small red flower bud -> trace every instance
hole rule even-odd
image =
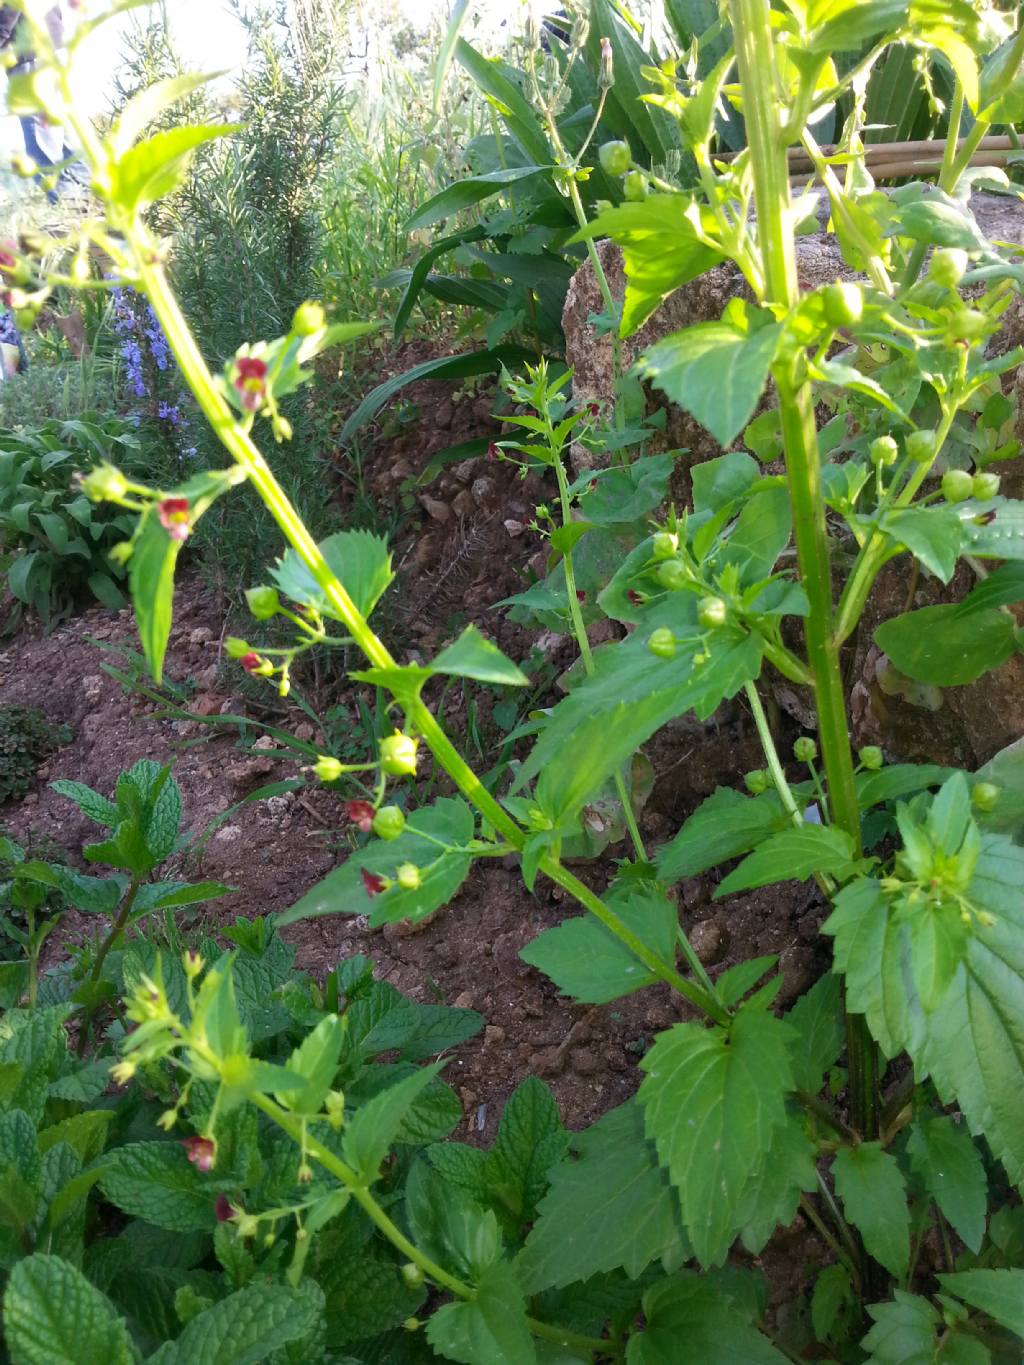
[[[216,1147],[214,1141],[209,1138],[198,1136],[193,1136],[183,1140],[181,1145],[185,1148],[188,1161],[194,1165],[198,1170],[204,1173],[211,1171],[214,1165],[216,1156]]]
[[[640,593],[633,589],[629,589],[626,594],[627,598],[631,604],[637,606],[642,605],[645,599]]]
[[[260,665],[262,661],[259,655],[255,652],[249,652],[240,659],[241,666],[250,674],[254,672]]]
[[[241,396],[242,406],[249,411],[256,411],[262,406],[266,393],[267,363],[258,357],[244,356],[236,359],[233,380],[234,386]]]
[[[576,595],[578,602],[582,603],[586,603],[586,592],[581,589],[576,589]]]
[[[158,505],[158,516],[161,524],[172,539],[181,542],[188,538],[190,528],[189,521],[190,505],[187,498],[171,497],[162,499]]]
[[[487,453],[487,458],[490,460],[496,460],[500,458],[500,450],[496,443],[492,442],[488,444]]]
[[[361,869],[361,876],[367,895],[372,897],[381,893],[387,889],[387,882],[380,875]]]
[[[375,813],[372,805],[364,800],[351,800],[345,803],[345,815],[363,832],[371,832]]]
[[[232,1220],[234,1216],[234,1211],[227,1197],[224,1193],[220,1193],[215,1202],[215,1215],[218,1222],[224,1222]]]

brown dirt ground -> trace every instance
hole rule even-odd
[[[576,909],[545,883],[529,894],[514,867],[485,862],[475,868],[453,904],[412,932],[400,925],[374,931],[343,915],[295,924],[283,933],[296,946],[299,966],[321,977],[344,957],[361,951],[375,959],[379,974],[416,999],[471,1006],[486,1016],[486,1031],[457,1050],[446,1074],[463,1099],[462,1140],[490,1143],[507,1094],[528,1075],[539,1074],[550,1084],[568,1125],[581,1128],[632,1093],[641,1078],[636,1065],[656,1033],[686,1014],[664,987],[649,988],[611,1007],[578,1007],[517,955],[526,942]],[[0,808],[0,824],[21,840],[53,839],[73,860],[96,829],[46,783],[59,775],[111,792],[118,773],[142,756],[175,764],[189,830],[200,831],[256,786],[296,774],[299,764],[286,748],[239,754],[235,736],[187,721],[164,719],[139,695],[129,695],[100,667],[109,656],[89,639],[137,648],[130,613],[93,608],[47,637],[28,626],[0,653],[0,703],[31,703],[72,728],[74,738],[41,769],[27,798]],[[406,610],[384,612],[384,632],[399,654],[435,648],[473,619],[513,658],[522,659],[536,640],[491,607],[521,584],[516,571],[539,553],[540,541],[524,527],[543,489],[484,457],[452,468],[426,490],[422,516],[410,515],[399,530],[394,551]],[[216,877],[238,890],[201,912],[207,932],[236,918],[281,912],[340,861],[349,845],[339,799],[314,784],[304,792],[245,804],[208,840],[199,865],[181,869],[182,875]],[[714,873],[678,887],[681,921],[713,974],[755,954],[778,953],[784,977],[783,1004],[806,989],[826,963],[817,930],[823,911],[812,888],[792,884],[714,902]],[[650,849],[665,841],[707,794],[761,762],[752,724],[741,705],[728,705],[703,726],[689,719],[669,726],[647,747],[656,780],[640,826]],[[266,714],[221,650],[225,630],[221,605],[186,571],[178,590],[167,668],[170,677],[194,684],[193,711]],[[377,442],[365,470],[374,494],[386,500],[440,448],[496,428],[489,420],[492,395],[453,404],[451,386],[424,382],[408,393],[420,419],[399,437]],[[795,1224],[783,1255],[789,1270],[815,1251],[804,1228]],[[621,846],[577,871],[598,889],[608,881]],[[273,722],[311,739],[307,717],[290,705]],[[572,663],[572,645],[550,641],[553,673]],[[446,708],[449,729],[459,740],[462,700]],[[91,932],[85,916],[65,920],[65,935]]]

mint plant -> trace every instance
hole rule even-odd
[[[84,488],[139,515],[123,547],[144,649],[158,682],[170,627],[175,558],[210,505],[248,481],[276,519],[289,548],[248,600],[256,620],[280,617],[295,631],[290,646],[233,645],[241,666],[286,693],[293,658],[325,643],[358,647],[367,664],[350,675],[390,694],[395,727],[365,765],[370,798],[350,818],[377,836],[277,920],[344,912],[377,924],[426,916],[453,897],[476,859],[518,853],[527,886],[543,876],[573,896],[585,913],[539,935],[523,955],[577,1000],[604,1003],[662,981],[688,1004],[687,1016],[653,1040],[638,1095],[566,1144],[542,1113],[529,1143],[537,1168],[506,1180],[501,1157],[441,1149],[395,1209],[386,1180],[410,1112],[443,1063],[396,1075],[353,1111],[337,1089],[347,1028],[337,1012],[303,1018],[311,1032],[268,1062],[237,1007],[238,961],[186,957],[175,983],[156,956],[130,992],[121,1079],[173,1067],[171,1126],[199,1094],[203,1115],[187,1158],[209,1175],[228,1168],[235,1124],[267,1122],[283,1134],[311,1201],[287,1206],[304,1230],[341,1214],[404,1258],[406,1285],[435,1290],[425,1336],[437,1355],[471,1365],[563,1359],[778,1361],[808,1355],[855,1360],[1011,1360],[1024,1332],[1019,1208],[1007,1196],[1024,1178],[1024,964],[1018,795],[991,778],[852,753],[841,659],[884,564],[901,556],[944,584],[964,558],[980,581],[964,602],[921,621],[910,611],[877,633],[896,670],[927,686],[949,686],[997,666],[1019,647],[1010,604],[1024,599],[1022,504],[1000,495],[992,463],[1012,453],[999,382],[1024,356],[987,352],[1021,277],[1011,253],[986,239],[970,212],[970,158],[984,133],[1022,108],[1024,31],[982,4],[833,0],[772,10],[766,0],[731,0],[732,47],[705,77],[652,69],[653,100],[679,123],[701,190],[685,194],[663,180],[580,229],[621,243],[628,282],[619,327],[634,332],[674,289],[720,261],[734,261],[753,295],[647,349],[638,371],[729,447],[744,433],[747,445],[694,468],[692,505],[660,517],[596,575],[594,605],[626,632],[592,653],[576,573],[615,506],[629,497],[642,520],[662,494],[638,464],[573,490],[561,464],[565,440],[586,421],[541,368],[513,390],[534,405],[505,451],[555,474],[559,513],[546,515],[555,562],[539,602],[575,634],[582,661],[570,693],[530,725],[536,736],[508,791],[496,795],[457,752],[422,695],[433,676],[521,686],[527,679],[473,626],[430,661],[401,664],[368,623],[394,575],[384,542],[345,530],[316,545],[254,441],[258,422],[280,443],[291,435],[277,399],[295,390],[317,352],[366,328],[329,323],[314,303],[299,308],[285,337],[252,341],[211,372],[176,302],[144,211],[179,181],[190,151],[231,127],[180,128],[138,140],[141,126],[187,90],[174,80],[138,97],[103,138],[75,107],[68,65],[27,8],[45,75],[21,79],[15,98],[76,130],[106,214],[81,230],[113,260],[119,281],[147,296],[189,387],[235,464],[171,488],[151,488],[102,465]],[[749,703],[766,761],[741,790],[720,788],[652,858],[638,844],[601,895],[564,865],[590,803],[612,786],[630,823],[629,763],[658,728],[688,710],[703,718],[740,691]],[[772,1009],[781,983],[772,957],[736,964],[712,981],[681,934],[671,885],[730,861],[717,895],[812,877],[826,902],[835,967],[783,1014]],[[958,87],[940,185],[879,193],[862,167],[863,83],[895,42],[952,67]],[[760,1276],[726,1263],[737,1241],[753,1256],[800,1212],[833,1255],[810,1295],[810,1327],[771,1321]],[[814,204],[791,198],[786,147],[799,140],[825,188],[841,253],[861,278],[802,292],[797,278],[795,232]],[[773,672],[813,692],[818,737],[801,736],[794,754],[807,778],[791,781],[761,702]],[[457,791],[403,817],[388,789],[425,768],[428,750]],[[727,164],[708,151],[721,100],[742,107],[749,147]],[[813,136],[818,117],[849,92],[854,106],[834,157]],[[304,1284],[308,1259],[298,1251],[276,1283]],[[329,1309],[311,1359],[338,1345]],[[317,775],[337,781],[347,765],[324,754]],[[756,456],[782,453],[786,472],[763,472]],[[770,379],[775,415],[754,415]],[[585,171],[565,152],[564,185]],[[819,434],[817,397],[835,413]],[[965,109],[975,120],[958,144]]]

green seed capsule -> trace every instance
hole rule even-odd
[[[871,771],[879,770],[883,766],[884,756],[881,747],[874,745],[869,745],[861,748],[858,752],[858,758],[863,767]]]
[[[399,887],[403,890],[410,891],[418,889],[422,883],[421,873],[418,867],[412,863],[403,863],[398,868],[396,874],[396,880]]]
[[[858,284],[846,281],[836,281],[824,290],[822,296],[823,307],[826,320],[832,328],[844,328],[852,326],[859,322],[863,314],[863,291]]]
[[[641,171],[631,170],[623,177],[623,190],[624,198],[629,202],[641,202],[647,198],[649,192],[647,178]]]
[[[607,141],[599,148],[599,159],[602,169],[610,176],[616,177],[625,175],[630,169],[632,162],[631,152],[628,144],[624,141]]]
[[[766,770],[754,770],[745,774],[744,781],[747,788],[754,796],[766,792],[772,784],[771,774]]]
[[[942,248],[934,251],[929,266],[929,280],[946,288],[952,288],[956,286],[967,269],[969,264],[967,252],[959,248]]]
[[[869,446],[869,457],[873,463],[885,467],[893,465],[898,457],[898,446],[894,438],[888,435],[877,437]]]
[[[974,486],[974,481],[970,473],[964,470],[953,469],[946,472],[942,477],[941,489],[943,496],[947,502],[958,503],[966,500],[973,496]]]
[[[973,495],[977,500],[986,501],[994,497],[999,493],[1000,479],[998,475],[987,471],[982,471],[974,475],[972,482]]]
[[[262,585],[247,590],[245,594],[247,605],[252,615],[258,620],[264,620],[269,619],[276,615],[280,607],[279,594],[275,588],[266,585]]]
[[[724,625],[727,619],[728,611],[726,603],[719,597],[709,596],[701,599],[698,605],[698,621],[706,629],[716,629]]]
[[[914,462],[923,464],[931,461],[935,456],[937,445],[936,431],[924,429],[911,432],[906,441],[906,452]]]
[[[679,559],[671,559],[662,563],[657,570],[656,577],[660,585],[670,591],[677,591],[686,587],[690,582],[690,575],[684,564]]]
[[[648,650],[657,657],[665,659],[670,659],[674,657],[677,651],[677,643],[673,631],[667,627],[662,627],[655,630],[648,639]]]
[[[326,316],[323,307],[318,302],[307,301],[300,305],[294,315],[292,322],[292,331],[299,336],[312,336],[326,328]]]
[[[407,775],[414,775],[416,771],[418,744],[412,737],[397,732],[381,741],[380,752],[381,767],[386,774],[394,776]]]
[[[409,1288],[418,1288],[423,1284],[425,1277],[424,1272],[421,1267],[412,1262],[407,1262],[401,1266],[401,1275],[404,1282]]]
[[[394,840],[400,836],[405,826],[406,821],[403,813],[399,807],[394,805],[387,805],[378,810],[373,819],[372,826],[373,832],[380,838],[387,841]]]
[[[814,761],[818,754],[818,747],[814,739],[808,736],[801,736],[794,742],[794,756],[800,763],[809,763]]]
[[[971,802],[980,811],[984,813],[991,812],[995,807],[1001,793],[1001,788],[995,784],[987,782],[975,783],[971,790]]]
[[[652,554],[656,560],[668,560],[677,554],[679,546],[679,536],[666,530],[655,534],[652,541]]]

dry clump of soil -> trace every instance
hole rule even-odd
[[[0,653],[0,704],[29,703],[72,727],[74,739],[39,770],[35,786],[21,803],[0,807],[0,823],[21,841],[54,840],[74,862],[96,828],[46,784],[56,776],[81,781],[110,794],[118,773],[141,757],[174,763],[190,832],[221,820],[197,863],[177,869],[176,875],[216,878],[236,888],[233,894],[202,909],[200,922],[208,933],[240,916],[271,915],[286,909],[346,856],[351,842],[338,797],[315,786],[229,808],[263,784],[297,775],[300,763],[294,752],[261,738],[256,753],[240,753],[235,732],[162,716],[138,693],[127,694],[101,667],[108,655],[94,642],[137,648],[131,615],[94,608],[46,637],[28,627]],[[283,935],[296,947],[298,965],[320,978],[351,953],[366,953],[376,961],[379,974],[415,999],[473,1007],[487,1019],[482,1035],[458,1049],[446,1073],[463,1098],[462,1140],[490,1142],[506,1097],[527,1075],[538,1074],[550,1084],[569,1126],[581,1128],[632,1093],[641,1079],[636,1065],[657,1033],[687,1011],[664,987],[652,987],[609,1007],[576,1006],[517,955],[525,944],[578,909],[543,882],[530,894],[513,866],[477,864],[454,902],[421,926],[370,931],[361,919],[340,915],[294,924]],[[538,480],[521,481],[512,467],[481,458],[452,465],[417,496],[418,511],[400,526],[395,543],[399,609],[382,606],[384,632],[400,657],[434,650],[473,620],[511,657],[522,661],[538,641],[493,606],[522,585],[526,565],[546,552],[526,524],[544,491]],[[783,1003],[802,993],[828,964],[816,931],[824,910],[805,886],[787,885],[715,902],[716,875],[709,873],[678,888],[681,921],[712,974],[748,957],[774,952],[781,959]],[[647,746],[656,779],[640,825],[650,851],[669,838],[705,795],[761,761],[755,734],[741,705],[731,703],[704,726],[683,718]],[[370,491],[383,502],[395,497],[439,450],[475,435],[495,436],[493,392],[453,404],[451,385],[423,381],[406,394],[422,415],[409,429],[374,445],[363,471]],[[222,655],[223,609],[188,575],[178,587],[167,674],[192,686],[189,709],[204,716],[267,713],[233,690],[238,675]],[[603,858],[576,870],[598,890],[606,885],[624,848],[612,847]],[[322,738],[298,707],[287,706],[272,721],[306,741]],[[549,636],[543,642],[553,678],[574,658],[572,642]],[[460,692],[445,708],[449,732],[464,736],[467,695]],[[86,916],[71,915],[64,922],[65,936],[82,937],[95,929]],[[356,722],[356,688],[345,685],[336,700]],[[488,696],[481,693],[478,710],[486,716]]]

